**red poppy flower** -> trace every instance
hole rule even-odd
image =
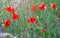
[[[36,11],[36,6],[32,5],[32,11]]]
[[[45,28],[43,31],[42,29],[42,32],[46,32]]]
[[[11,23],[11,21],[10,20],[6,20],[4,24],[6,26],[4,27],[9,27]]]
[[[14,8],[9,6],[7,8],[6,6],[6,11],[13,13],[14,13]]]
[[[56,4],[51,4],[51,6],[55,11],[57,7]]]
[[[46,8],[46,4],[40,4],[39,7],[40,10],[45,10]]]
[[[28,21],[30,24],[34,24],[37,20],[37,18],[33,17],[32,17],[28,19]]]
[[[14,15],[13,13],[12,20],[17,20],[19,17],[19,15],[15,13]]]

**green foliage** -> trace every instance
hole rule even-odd
[[[18,37],[22,36],[24,38],[41,38],[39,37],[44,38],[57,38],[58,33],[57,35],[57,33],[58,29],[57,31],[59,21],[58,20],[57,14],[59,10],[58,10],[60,3],[59,1],[60,1],[60,0],[57,1],[58,0],[54,1],[56,0],[33,0],[33,3],[32,1],[27,4],[25,8],[21,5],[18,10],[18,6],[16,10],[16,11],[19,15],[20,19],[19,17],[18,21],[16,21],[10,20],[12,21],[11,26],[7,28],[3,27],[3,30],[6,32],[10,33],[14,36],[18,36],[16,37],[20,36]],[[9,6],[10,2],[9,4],[10,0],[9,2],[7,0],[7,2],[0,4],[0,8],[1,12],[0,16],[3,18],[3,22],[8,19],[11,19],[12,15],[10,13],[6,12],[5,8],[7,5],[8,4]],[[31,17],[37,17],[38,15],[38,19],[36,23],[32,25],[27,22],[27,20],[29,17],[33,16]],[[42,3],[46,3],[47,5],[47,6],[46,10],[43,11],[39,10],[38,6],[40,6],[38,5]],[[51,3],[56,3],[57,5],[57,10],[55,10],[51,9],[50,4],[53,4]],[[36,11],[34,12],[32,12],[31,7],[32,5],[36,5],[37,7]],[[43,33],[42,30],[45,29],[48,31],[45,33]],[[28,10],[27,7],[30,7]],[[58,3],[57,4],[57,2],[58,2]],[[5,7],[4,8],[4,6],[5,6]],[[20,9],[22,10],[19,10]],[[29,13],[29,14],[28,15],[28,13]],[[59,37],[58,36],[58,38],[59,38]]]

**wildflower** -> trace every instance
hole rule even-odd
[[[42,32],[46,32],[45,28],[43,31],[42,29]]]
[[[46,4],[40,4],[39,7],[40,10],[45,10],[46,8]]]
[[[36,11],[36,6],[34,5],[32,5],[32,11]]]
[[[37,18],[33,17],[32,17],[28,19],[28,21],[30,24],[34,24],[37,20]]]
[[[6,20],[4,24],[6,26],[4,27],[9,27],[11,23],[11,21],[10,20]]]
[[[6,6],[6,11],[9,12],[11,12],[13,15],[14,11],[14,8],[9,6],[7,8]]]
[[[51,9],[52,7],[55,11],[57,7],[57,5],[56,4],[51,4]]]
[[[15,13],[14,15],[13,13],[12,20],[17,20],[19,17],[19,15]]]

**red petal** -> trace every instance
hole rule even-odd
[[[6,6],[6,11],[11,12],[13,15],[14,11],[14,8],[9,6],[7,8]]]
[[[28,19],[28,22],[31,24],[33,24],[38,20],[34,17],[32,17]]]
[[[51,6],[55,11],[57,7],[56,4],[51,4]]]
[[[14,13],[16,14],[13,14],[12,19],[13,20],[17,20],[19,18],[18,14]]]
[[[36,6],[32,5],[32,11],[36,11]]]
[[[46,32],[45,28],[43,31],[42,29],[42,32]]]
[[[40,10],[45,10],[46,8],[46,4],[40,4],[39,7]]]
[[[6,20],[5,25],[5,27],[9,27],[11,22],[10,20]]]

